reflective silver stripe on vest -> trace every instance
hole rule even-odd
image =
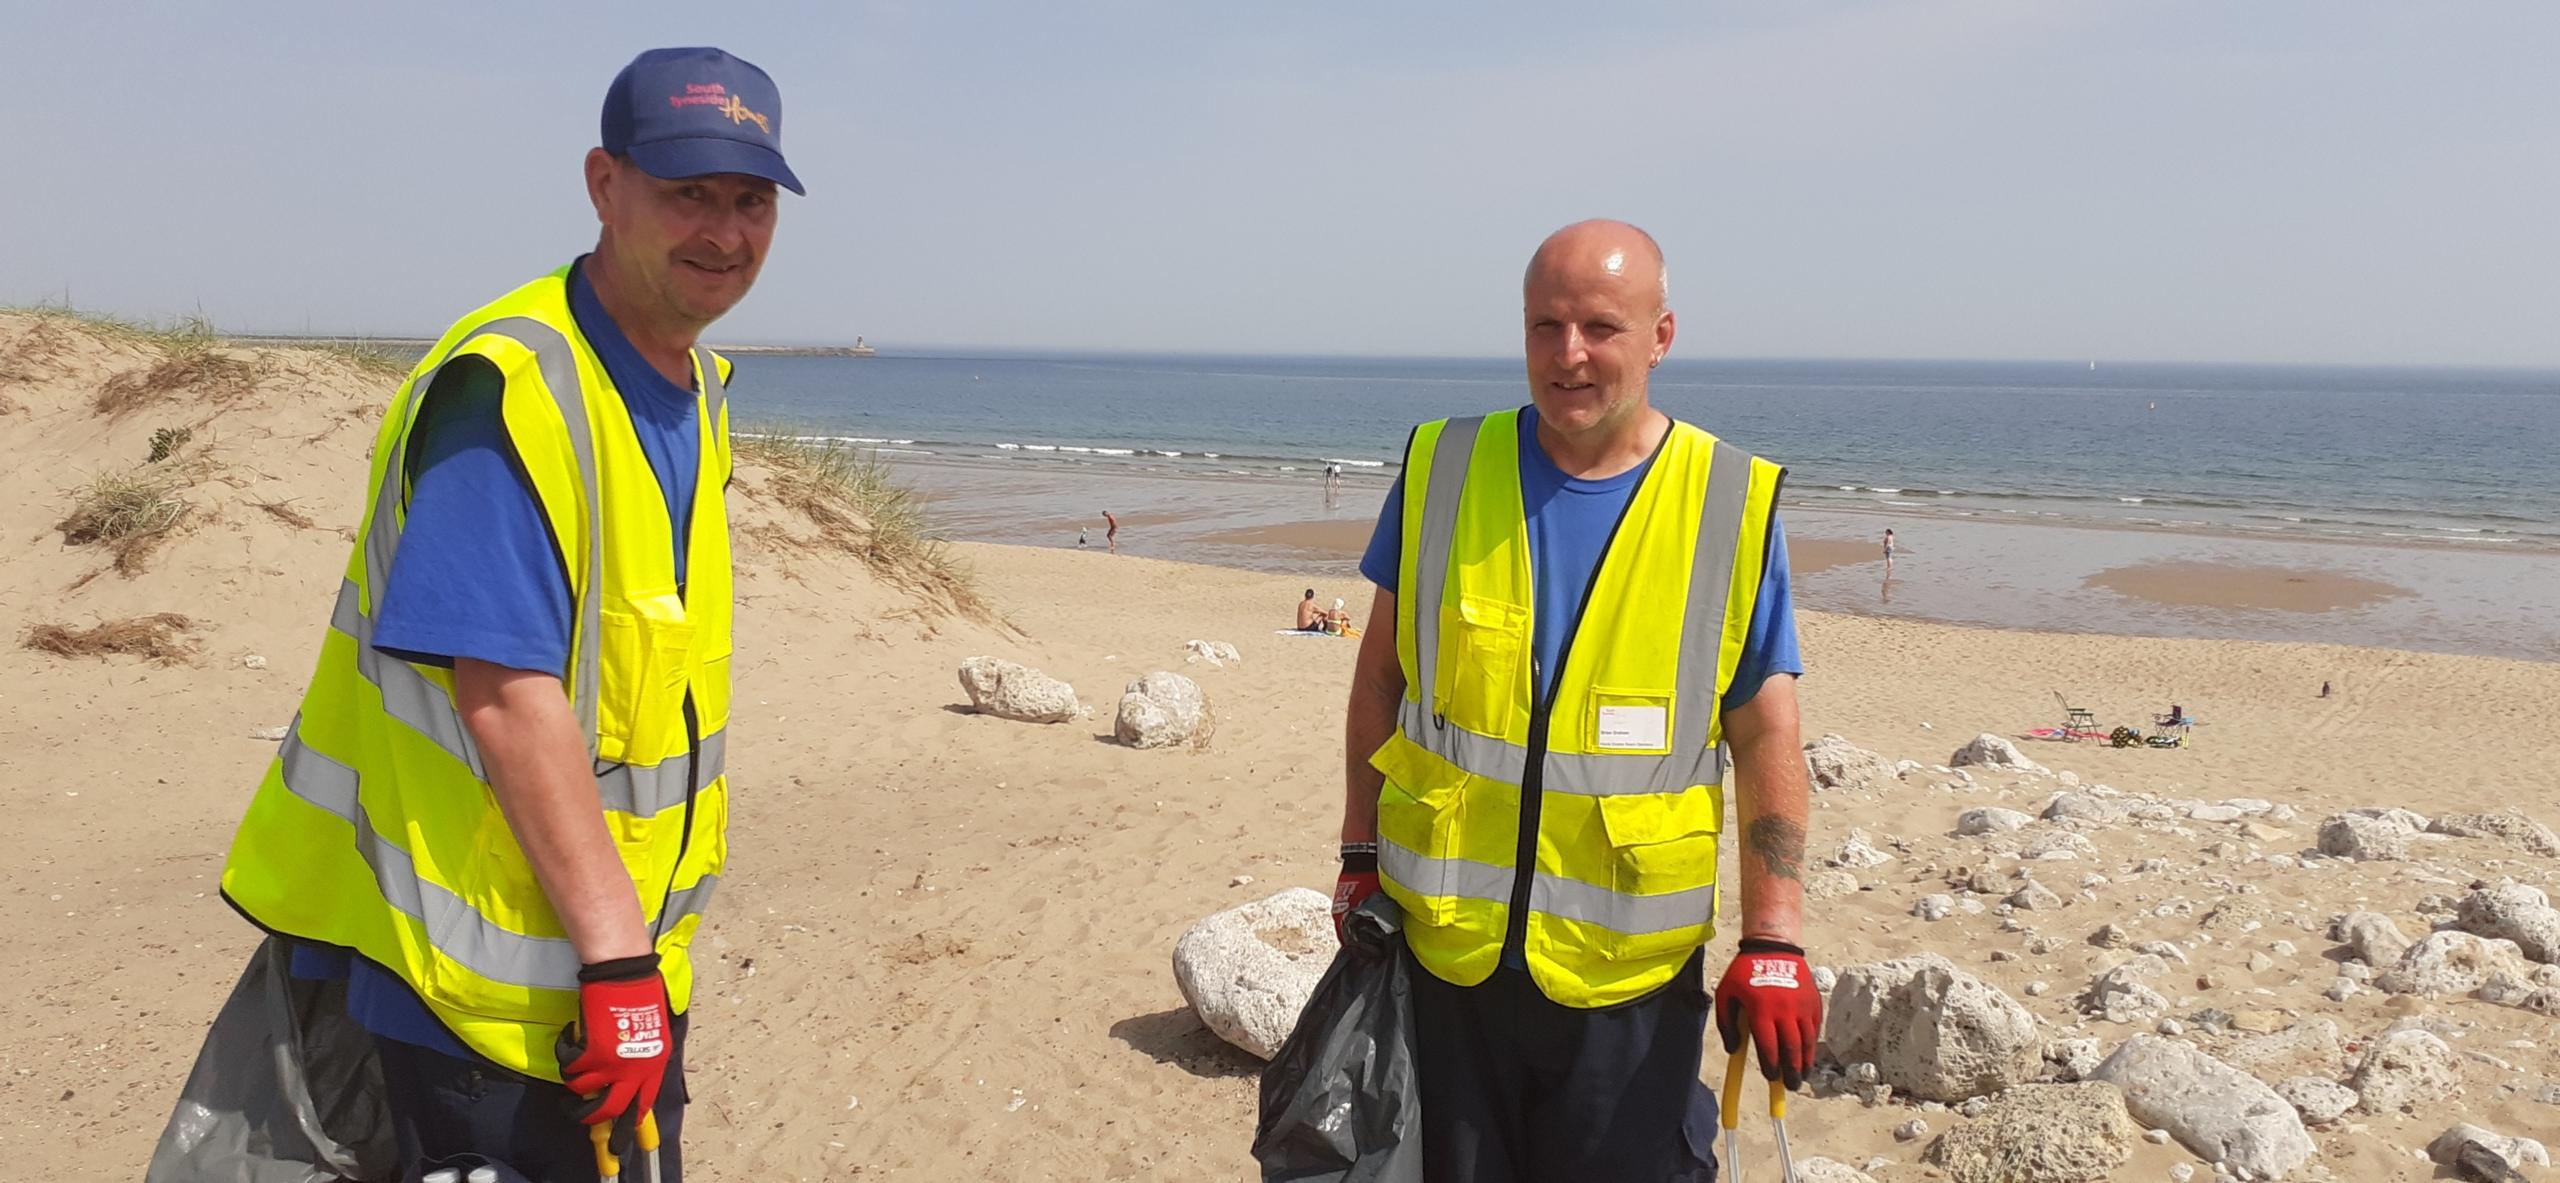
[[[373,648],[373,622],[361,609],[362,592],[353,581],[343,581],[332,615],[331,626],[354,639],[357,671],[379,691],[386,714],[432,740],[446,753],[466,765],[477,779],[487,779],[477,745],[459,718],[448,694],[407,662],[380,653]]]
[[[484,323],[463,336],[442,359],[412,382],[413,401],[423,400],[441,369],[465,345],[486,334],[506,337],[533,352],[569,436],[584,490],[598,490],[597,461],[575,355],[567,338],[555,328],[528,317],[503,317]],[[598,683],[600,676],[600,597],[594,593],[601,585],[601,501],[592,491],[586,498],[588,540],[584,588],[576,645],[575,710],[592,747],[598,728]],[[365,543],[367,586],[377,594],[386,587],[402,527],[394,507],[406,510],[403,489],[411,431],[400,432],[373,501],[373,518]],[[341,628],[361,641],[359,664],[372,656],[369,621],[364,634]],[[443,741],[442,726],[422,726],[414,717],[401,720]],[[466,748],[471,754],[465,758],[475,775],[486,777],[474,748]],[[444,714],[452,714],[449,698],[429,684]],[[470,742],[456,719],[452,731]],[[382,685],[374,670],[364,670],[367,677]]]
[[[581,962],[568,939],[531,936],[500,928],[447,889],[420,877],[409,854],[373,829],[360,801],[360,773],[301,742],[297,717],[279,751],[286,787],[301,799],[348,822],[354,829],[358,851],[373,873],[386,903],[425,926],[438,951],[490,980],[527,988],[575,990]],[[718,877],[707,876],[692,887],[669,894],[664,911],[669,924],[707,908]]]
[[[673,758],[653,766],[640,767],[624,764],[602,764],[595,774],[603,808],[646,818],[683,804],[692,791],[706,786],[725,775],[726,729],[701,738],[696,760]],[[694,780],[687,782],[688,770],[695,772]]]
[[[1484,416],[1448,420],[1436,441],[1427,483],[1416,568],[1413,609],[1416,628],[1415,647],[1419,694],[1424,716],[1437,720],[1436,676],[1441,624],[1440,608],[1448,574],[1448,558],[1452,550],[1460,500],[1453,492],[1462,488],[1472,450],[1484,421]]]
[[[1378,864],[1387,877],[1418,893],[1431,896],[1455,896],[1509,905],[1515,878],[1513,869],[1470,860],[1430,858],[1383,837],[1379,840]]]
[[[1543,872],[1534,874],[1530,897],[1531,911],[1592,924],[1622,934],[1650,933],[1709,924],[1715,915],[1716,886],[1712,885],[1657,895],[1630,895]]]
[[[1546,791],[1595,796],[1676,792],[1694,785],[1721,785],[1725,770],[1724,751],[1711,733],[1724,627],[1740,532],[1748,507],[1752,458],[1746,451],[1720,440],[1714,445],[1682,626],[1682,652],[1676,675],[1676,709],[1669,755],[1544,753],[1540,786]],[[1433,450],[1416,572],[1420,595],[1414,610],[1419,701],[1405,700],[1399,722],[1407,738],[1469,773],[1512,784],[1523,783],[1527,748],[1445,723],[1433,698],[1440,625],[1438,608],[1453,555],[1458,503],[1481,418],[1450,421]],[[1462,437],[1467,447],[1451,451],[1452,436]]]
[[[1694,752],[1717,756],[1713,780],[1689,780],[1688,784],[1721,783],[1720,736],[1712,734],[1711,720],[1719,708],[1718,676],[1734,569],[1739,556],[1740,534],[1748,508],[1752,466],[1750,453],[1718,439],[1714,447],[1696,543],[1683,626],[1684,660],[1680,663],[1675,698],[1674,753]]]
[[[694,351],[696,363],[704,383],[708,407],[708,418],[705,424],[715,436],[718,430],[720,417],[725,408],[725,381],[721,376],[716,356],[708,348],[697,346]]]

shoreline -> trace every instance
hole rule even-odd
[[[1891,509],[1784,506],[1797,601],[1802,607],[1868,616],[2086,635],[2317,642],[2560,662],[2560,552],[2169,529],[2028,519],[1953,518]],[[893,472],[927,499],[935,533],[952,541],[1073,550],[1081,529],[1089,549],[1104,550],[1101,510],[1117,513],[1123,554],[1333,583],[1323,597],[1360,598],[1357,564],[1386,491],[1372,480],[1326,495],[1319,480],[1226,480],[1191,474],[1127,474],[1048,465],[1034,472],[883,456]],[[1893,579],[1884,579],[1879,535],[1890,523],[1902,540]]]

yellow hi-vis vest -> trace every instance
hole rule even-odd
[[[576,1015],[578,957],[489,788],[481,754],[455,709],[451,671],[386,657],[371,646],[379,596],[397,553],[408,506],[407,455],[421,403],[440,367],[469,356],[487,360],[505,377],[501,412],[508,441],[545,520],[573,599],[572,660],[563,682],[588,741],[606,822],[650,924],[673,1010],[687,1009],[693,977],[687,951],[725,859],[725,733],[730,703],[732,572],[723,491],[731,467],[722,357],[695,350],[700,452],[684,586],[676,580],[668,507],[624,402],[570,315],[566,267],[468,314],[443,336],[396,393],[373,445],[369,502],[308,691],[240,826],[222,876],[223,897],[268,932],[352,950],[398,974],[465,1045],[506,1068],[557,1081],[554,1037]]]
[[[1534,982],[1554,1002],[1582,1008],[1616,1005],[1660,988],[1713,933],[1724,770],[1720,702],[1735,673],[1757,597],[1782,469],[1676,420],[1610,539],[1543,703],[1533,701],[1535,591],[1520,480],[1518,411],[1420,426],[1405,458],[1396,638],[1406,686],[1397,731],[1371,758],[1386,779],[1378,805],[1379,868],[1384,889],[1404,908],[1407,943],[1425,969],[1459,986],[1482,983],[1497,967],[1515,909],[1527,909],[1523,952]]]

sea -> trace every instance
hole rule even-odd
[[[1656,405],[1789,468],[1781,509],[1798,555],[1797,599],[1811,607],[2011,628],[2332,642],[2560,660],[2560,371],[2131,363],[1669,359],[1652,377]],[[1307,574],[1329,596],[1364,597],[1355,567],[1415,423],[1525,403],[1526,377],[1519,361],[1019,354],[960,351],[868,358],[743,354],[732,389],[735,430],[833,439],[876,456],[928,499],[936,530],[955,540],[1103,548],[1106,510],[1119,521],[1122,553]],[[2114,590],[2140,570],[2230,570],[2275,586],[2347,580],[2385,593],[2316,611],[2203,590],[2144,598]],[[1856,543],[1856,561],[1807,562],[1808,547]],[[1875,542],[1887,526],[1898,531],[1902,557],[1888,572]]]
[[[2487,547],[2560,548],[2560,372],[2085,363],[1673,360],[1654,373],[1655,404],[1788,467],[1788,506],[1898,510],[1921,516],[2031,519]],[[739,426],[844,438],[889,459],[1037,472],[1050,468],[1259,481],[1311,477],[1336,462],[1350,481],[1388,482],[1414,423],[1525,403],[1526,379],[1518,361],[1070,356],[768,357],[742,361]]]

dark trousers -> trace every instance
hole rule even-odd
[[[396,1040],[377,1038],[376,1043],[404,1170],[401,1183],[418,1183],[426,1172],[441,1167],[501,1166],[534,1183],[597,1183],[599,1175],[587,1129],[572,1117],[579,1099],[560,1084],[523,1075],[480,1058],[459,1059]],[[682,1183],[680,1141],[686,1093],[683,1075],[686,1017],[676,1016],[667,1077],[654,1111],[661,1139],[659,1180],[648,1178],[644,1159],[625,1130],[618,1139],[624,1183]]]
[[[1631,1003],[1599,1010],[1564,1007],[1547,999],[1525,971],[1505,967],[1477,987],[1454,986],[1413,964],[1413,1001],[1426,1176],[1433,1183],[1712,1183],[1716,1175],[1713,1147],[1717,1124],[1715,1097],[1700,1078],[1702,1041],[1709,1010],[1701,951],[1663,989]]]

